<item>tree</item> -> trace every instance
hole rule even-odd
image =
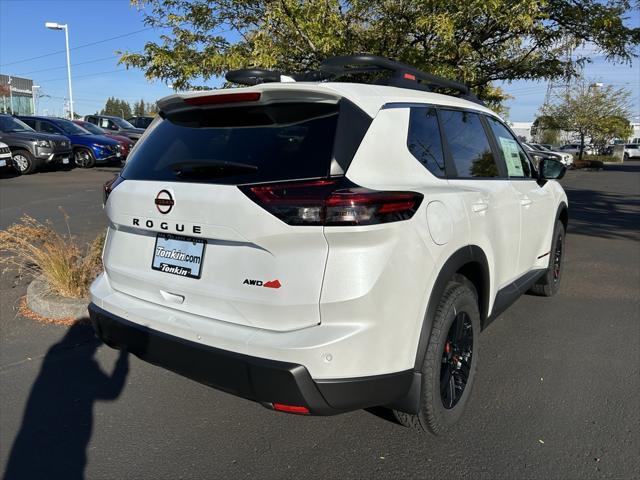
[[[540,116],[535,119],[531,128],[531,135],[537,143],[544,144],[558,144],[560,141],[560,128],[556,123],[553,118],[546,116]]]
[[[100,113],[103,115],[120,116],[123,118],[127,118],[132,116],[131,106],[124,100],[118,99],[114,97],[109,97],[106,102],[105,106]]]
[[[406,62],[431,73],[461,80],[470,85],[481,98],[500,101],[504,93],[492,87],[492,81],[551,78],[575,74],[577,64],[588,61],[586,54],[565,62],[562,55],[567,47],[589,42],[611,61],[630,62],[635,56],[634,47],[640,43],[640,28],[626,27],[625,20],[631,9],[629,0],[520,0],[469,0],[462,2],[438,0],[131,0],[144,16],[145,25],[167,29],[159,42],[147,42],[142,53],[123,52],[119,63],[144,70],[147,78],[164,80],[176,89],[203,88],[202,83],[231,69],[258,66],[293,73],[315,68],[328,56],[366,52]]]
[[[133,115],[136,116],[144,116],[145,114],[145,103],[143,99],[139,100],[141,101],[135,103],[133,109]]]
[[[631,133],[629,118],[629,104],[630,92],[626,89],[584,81],[575,84],[568,92],[557,99],[555,103],[545,105],[542,109],[542,114],[551,119],[554,125],[563,130],[578,133],[580,140],[580,148],[579,159],[582,160],[585,142],[588,137],[604,146],[612,139],[617,137],[628,138]]]

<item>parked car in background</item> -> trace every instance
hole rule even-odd
[[[557,151],[552,148],[548,145],[544,144],[530,143],[528,145],[537,150],[541,151],[545,153],[549,153],[557,156],[557,159],[566,166],[569,167],[573,165],[574,159],[572,154],[564,152]]]
[[[91,133],[95,135],[101,135],[106,136],[115,140],[119,142],[122,156],[122,161],[126,160],[127,157],[134,143],[130,138],[125,136],[116,134],[106,130],[92,123],[80,120],[74,120],[73,122],[83,128],[87,130]]]
[[[529,144],[522,142],[522,146],[527,153],[529,157],[533,160],[534,165],[538,168],[538,166],[543,159],[547,159],[560,160],[559,156],[555,155],[550,152],[546,151],[541,151],[534,148]]]
[[[134,126],[134,127],[139,128],[145,129],[150,125],[154,118],[155,117],[147,116],[136,116],[134,117],[129,118],[126,120]]]
[[[19,118],[38,132],[59,134],[67,137],[71,142],[73,153],[73,158],[76,166],[86,168],[91,168],[98,162],[103,163],[111,161],[120,160],[122,156],[119,143],[115,140],[101,135],[95,135],[72,122],[66,119],[51,117],[21,116]]]
[[[45,165],[69,165],[72,154],[71,141],[64,136],[37,132],[19,119],[7,114],[0,114],[0,141],[8,145],[11,150],[14,164],[21,174],[28,174]]]
[[[110,132],[125,136],[131,139],[134,143],[141,137],[144,132],[144,129],[134,127],[134,126],[122,118],[114,116],[96,115],[89,115],[84,117],[85,121],[92,123]]]
[[[631,159],[640,159],[640,143],[636,143],[632,144],[626,144],[624,147],[624,152],[623,156],[625,162]]]
[[[580,149],[580,144],[574,144],[566,144],[560,147],[559,149],[561,152],[568,153],[575,155],[579,155]],[[589,155],[594,155],[595,153],[593,146],[589,145],[584,145],[584,154]]]
[[[13,161],[11,151],[8,145],[0,141],[0,172],[12,171],[15,170]]]

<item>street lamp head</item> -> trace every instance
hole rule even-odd
[[[67,26],[65,25],[54,22],[46,22],[45,25],[45,27],[50,29],[57,30],[61,30],[65,28]]]

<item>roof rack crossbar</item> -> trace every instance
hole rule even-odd
[[[443,88],[459,92],[461,97],[479,104],[484,104],[471,91],[469,87],[462,83],[427,73],[405,64],[383,57],[372,55],[360,54],[356,55],[330,57],[321,63],[319,70],[295,74],[284,74],[278,71],[257,68],[241,69],[228,72],[225,77],[229,82],[251,86],[263,83],[281,82],[283,74],[297,81],[323,81],[332,80],[354,74],[382,72],[392,72],[392,77],[382,84],[403,88],[427,91],[431,91]]]
[[[433,75],[416,69],[408,65],[383,57],[371,55],[352,55],[346,56],[332,57],[327,59],[321,64],[320,69],[329,72],[334,73],[336,77],[352,73],[359,73],[363,71],[392,71],[396,77],[416,81],[421,80],[427,84],[435,87],[452,89],[458,91],[464,95],[471,93],[469,87],[461,83]]]

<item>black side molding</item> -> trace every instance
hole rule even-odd
[[[498,291],[495,299],[491,314],[487,319],[485,323],[485,327],[491,323],[494,320],[510,306],[521,296],[528,291],[537,280],[545,274],[546,269],[537,269],[526,273],[513,282]]]

